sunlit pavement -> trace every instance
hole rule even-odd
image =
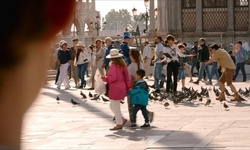
[[[23,127],[22,146],[23,150],[34,149],[70,149],[74,150],[79,149],[98,149],[103,150],[136,149],[140,150],[147,149],[154,150],[158,149],[171,150],[237,150],[250,150],[250,98],[245,102],[240,103],[234,102],[230,102],[230,97],[228,97],[226,102],[231,110],[225,111],[223,104],[215,100],[215,96],[212,90],[209,93],[212,103],[208,106],[203,106],[208,98],[204,98],[202,102],[197,101],[189,102],[185,101],[175,106],[171,101],[166,100],[163,102],[149,102],[148,109],[154,112],[154,119],[151,124],[151,128],[144,129],[138,128],[132,129],[128,127],[131,123],[127,122],[122,130],[116,131],[110,131],[109,129],[116,125],[112,122],[113,115],[109,107],[109,102],[98,101],[90,100],[90,98],[84,99],[79,95],[81,90],[88,96],[88,90],[82,90],[73,88],[65,91],[63,85],[61,90],[58,90],[51,80],[42,90],[34,103],[32,108],[27,112]],[[201,86],[211,89],[214,87],[205,85],[202,81],[199,86],[188,82],[190,78],[186,77],[186,87],[192,87],[200,92]],[[249,82],[233,82],[237,89],[241,88],[250,87]],[[128,118],[127,103],[125,99],[125,104],[121,104],[122,112],[125,117]],[[138,112],[137,122],[138,126],[142,125],[144,122],[141,112]],[[81,105],[72,106],[70,99],[77,101]],[[170,102],[170,106],[166,108],[162,105],[166,101]],[[147,80],[149,85],[153,85],[153,80]],[[58,103],[56,99],[56,96],[61,97]],[[178,90],[182,87],[178,82]],[[241,81],[241,76],[239,76],[239,81]],[[217,82],[213,80],[214,85]],[[89,92],[94,94],[93,90]],[[194,77],[194,81],[198,78]],[[72,87],[74,86],[71,80]]]

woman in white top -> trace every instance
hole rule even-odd
[[[177,84],[178,70],[180,65],[179,62],[178,55],[179,57],[183,57],[194,56],[192,55],[186,55],[182,53],[181,52],[176,44],[174,44],[175,39],[174,36],[170,35],[168,35],[166,41],[167,46],[166,47],[165,52],[167,53],[163,53],[167,56],[166,57],[170,58],[171,61],[168,63],[167,68],[167,85],[166,92],[169,92],[170,90],[170,84],[172,81],[172,72],[173,74],[173,92],[176,92],[177,90]]]
[[[76,66],[77,64],[78,75],[81,80],[81,84],[80,84],[79,88],[82,88],[86,86],[86,82],[84,77],[88,66],[88,63],[91,59],[91,57],[87,50],[86,50],[84,45],[82,41],[79,41],[77,45],[77,52],[75,60]]]
[[[102,76],[106,75],[105,74],[104,72],[104,68],[103,66],[105,54],[105,50],[102,45],[102,40],[98,39],[97,39],[95,43],[96,44],[95,48],[96,47],[93,54],[93,60],[92,64],[93,64],[92,68],[92,72],[91,77],[92,85],[90,89],[89,87],[89,90],[93,90],[94,88],[94,81],[95,83],[94,79],[96,71],[97,69],[101,75]]]

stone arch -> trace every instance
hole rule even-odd
[[[83,34],[83,30],[85,30],[81,27],[83,26],[81,22],[82,19],[81,18],[77,16],[77,17],[74,18],[72,25],[75,25],[76,29],[76,32],[78,36]]]

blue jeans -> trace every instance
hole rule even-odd
[[[239,72],[239,70],[241,70],[243,77],[243,81],[246,81],[246,77],[245,66],[245,62],[241,62],[243,63],[237,63],[236,68],[236,69],[233,79],[234,81],[237,77]]]
[[[217,66],[217,62],[213,62],[212,64],[211,73],[211,79],[215,73],[217,80],[219,80],[219,75]]]
[[[185,79],[186,73],[187,72],[183,69],[179,69],[178,72],[178,73],[179,80]]]
[[[156,89],[159,89],[160,88],[159,84],[159,80],[164,81],[162,82],[166,82],[166,80],[162,75],[162,73],[163,65],[159,63],[155,63],[154,66],[154,84]]]
[[[199,81],[202,79],[202,75],[204,71],[205,70],[208,77],[210,83],[212,83],[211,76],[208,66],[209,65],[205,65],[205,62],[200,62],[200,67],[199,71],[198,80]]]
[[[141,105],[137,104],[135,104],[132,111],[132,117],[131,121],[132,123],[136,123],[137,113],[140,109],[141,111],[145,121],[145,123],[149,123],[148,110],[147,112],[146,106]]]
[[[84,86],[82,85],[86,84],[85,77],[84,78],[85,74],[85,73],[87,69],[87,63],[85,63],[83,64],[77,65],[78,75],[81,80],[81,82],[80,86]]]
[[[194,59],[192,61],[191,72],[192,76],[194,76],[194,72],[193,74],[194,68],[195,68],[197,63],[197,59],[192,58]]]

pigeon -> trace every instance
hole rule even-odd
[[[74,105],[81,104],[77,102],[72,99],[71,98],[71,103]]]
[[[57,103],[59,103],[60,98],[58,96],[56,97]]]
[[[87,97],[81,90],[80,94],[82,97],[82,99],[86,99]]]
[[[232,94],[230,94],[228,90],[225,88],[225,94],[228,96],[232,96]]]
[[[96,101],[100,99],[99,97],[101,96],[98,94],[97,95],[93,95],[95,96],[90,100],[96,100]]]
[[[110,101],[109,100],[105,98],[102,96],[101,96],[103,101],[106,102]]]
[[[201,96],[199,99],[199,102],[202,102],[203,100],[203,98]]]
[[[239,96],[240,98],[239,102],[246,101],[248,101],[246,99],[241,96]]]
[[[164,103],[165,108],[167,108],[169,105],[169,103],[167,102]]]
[[[229,110],[229,106],[225,103],[224,102],[223,106],[227,112]]]
[[[89,97],[93,97],[92,93],[90,91],[89,93]]]
[[[207,103],[206,101],[205,106],[206,106],[210,105],[211,101],[211,99],[207,99]]]

